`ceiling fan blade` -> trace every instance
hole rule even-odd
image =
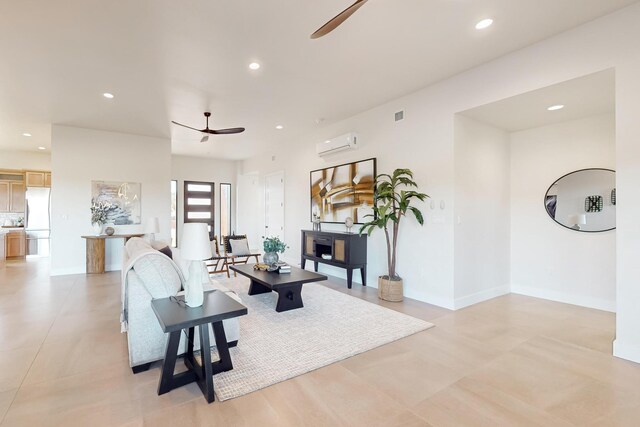
[[[369,0],[357,0],[357,1],[326,23],[310,36],[311,39],[316,39],[321,37],[331,32],[341,24],[347,19]]]
[[[222,129],[214,130],[209,130],[209,133],[214,134],[221,134],[219,135],[228,134],[234,134],[241,133],[245,131],[245,128],[241,127],[237,128]]]
[[[206,130],[198,129],[173,121],[171,122],[174,124],[183,127],[200,132],[204,132]]]
[[[200,141],[201,143],[208,142],[209,138],[209,134],[205,134]]]

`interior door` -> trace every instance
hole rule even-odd
[[[284,172],[283,171],[265,176],[265,236],[276,236],[284,241],[284,180]]]

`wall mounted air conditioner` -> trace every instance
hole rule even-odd
[[[357,134],[353,132],[347,134],[336,137],[316,144],[317,155],[322,156],[330,155],[342,151],[356,149],[359,143],[359,139]]]

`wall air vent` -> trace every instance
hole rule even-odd
[[[395,113],[395,120],[396,122],[400,121],[404,119],[404,110],[402,110]]]

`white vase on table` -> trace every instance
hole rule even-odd
[[[102,235],[103,225],[98,223],[94,223],[93,226],[94,232],[96,236]]]

